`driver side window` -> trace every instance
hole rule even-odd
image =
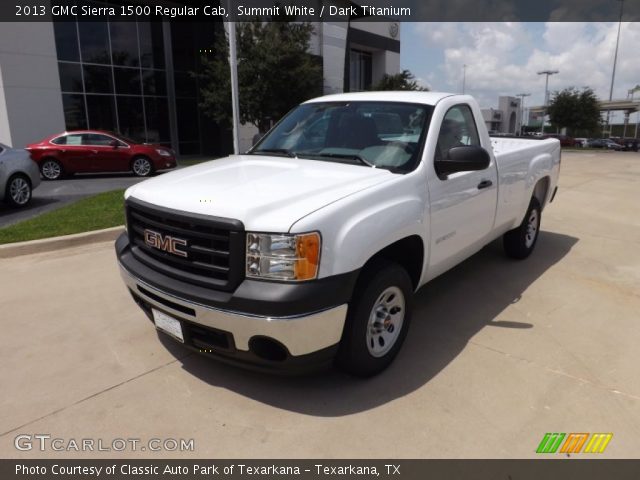
[[[475,146],[480,146],[479,136],[471,109],[468,105],[456,105],[449,110],[444,117],[438,138],[436,153],[436,158],[445,159],[448,157],[448,151],[453,147],[474,145]]]

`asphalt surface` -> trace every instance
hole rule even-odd
[[[371,380],[358,380],[334,371],[310,377],[282,378],[244,371],[195,355],[158,333],[134,303],[121,282],[111,242],[60,251],[0,260],[0,388],[0,458],[69,458],[163,457],[214,458],[532,458],[545,432],[614,433],[603,458],[640,457],[640,321],[640,154],[566,153],[563,158],[559,194],[543,215],[542,232],[534,254],[523,263],[504,258],[499,240],[417,293],[412,327],[400,355],[388,370]],[[173,438],[194,440],[194,452],[133,452],[17,451],[13,444],[19,434],[43,434],[64,439],[103,439],[108,446],[115,438]]]
[[[34,190],[32,200],[27,207],[19,209],[13,209],[0,202],[0,228],[35,217],[41,214],[61,207],[85,197],[99,193],[122,188],[126,188],[143,180],[131,174],[105,174],[101,175],[77,175],[66,179],[55,181],[42,181],[39,187]]]
[[[89,196],[112,190],[125,188],[145,180],[130,173],[119,173],[117,174],[78,174],[71,177],[55,181],[43,181],[33,192],[33,199],[27,207],[19,209],[13,209],[0,202],[0,228],[35,217],[43,213],[54,210],[68,204]],[[185,168],[181,165],[176,168]]]

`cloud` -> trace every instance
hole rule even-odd
[[[438,54],[430,55],[431,62],[417,61],[403,57],[403,68],[409,68],[416,76],[426,79],[436,90],[461,91],[463,66],[467,64],[466,73],[467,92],[475,95],[484,107],[496,106],[498,95],[514,95],[518,93],[531,93],[528,104],[542,104],[544,100],[544,77],[536,74],[541,70],[556,69],[561,73],[550,78],[550,90],[553,91],[572,86],[593,88],[600,98],[608,99],[618,23],[550,23],[540,24],[503,22],[499,23],[434,23],[414,24],[411,34],[419,37],[415,40]],[[637,49],[640,44],[640,23],[623,23],[613,98],[626,98],[628,90],[640,82],[640,66]]]

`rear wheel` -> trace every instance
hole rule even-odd
[[[411,317],[412,285],[409,275],[400,265],[384,260],[377,260],[363,271],[350,306],[337,358],[338,366],[352,375],[367,377],[378,374],[390,365],[399,351],[407,334]]]
[[[132,170],[135,175],[141,177],[145,177],[150,175],[153,170],[151,162],[147,157],[136,157],[132,162]]]
[[[28,204],[32,197],[32,190],[30,182],[28,178],[21,174],[17,174],[12,176],[7,183],[5,195],[5,202],[12,207],[21,207]]]
[[[42,175],[46,180],[56,180],[62,177],[63,170],[61,164],[57,160],[51,159],[47,159],[42,162],[40,170]]]
[[[506,254],[511,257],[517,259],[525,259],[530,255],[535,247],[539,234],[541,219],[541,207],[539,201],[533,196],[526,214],[520,226],[506,233],[503,238],[503,244]]]

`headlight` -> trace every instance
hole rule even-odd
[[[247,233],[246,242],[247,247],[246,254],[246,277],[290,281],[299,281],[316,279],[318,271],[321,243],[320,233],[315,232],[303,234],[269,234]]]
[[[167,157],[171,156],[171,153],[169,151],[162,149],[156,149],[156,152],[161,156]]]

